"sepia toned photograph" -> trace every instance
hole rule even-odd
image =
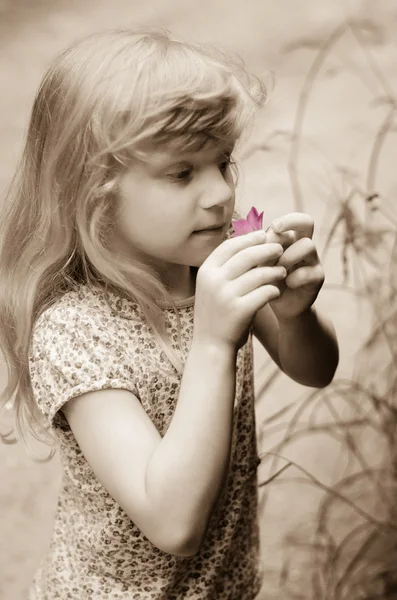
[[[397,600],[397,202],[397,3],[393,0],[200,0],[0,0],[0,600]]]

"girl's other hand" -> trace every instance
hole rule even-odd
[[[278,242],[283,246],[284,252],[278,260],[276,265],[285,267],[287,276],[280,287],[280,295],[269,304],[279,320],[295,318],[312,306],[324,282],[324,271],[320,261],[316,247],[312,239],[314,228],[314,222],[310,215],[302,213],[290,213],[273,222],[266,232],[266,240],[270,243]]]

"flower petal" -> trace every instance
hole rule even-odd
[[[256,208],[253,206],[250,210],[248,214],[246,219],[241,219],[232,221],[232,225],[235,231],[230,237],[235,237],[241,235],[247,234],[253,231],[262,229],[262,226],[264,211],[259,214]]]
[[[247,216],[247,220],[252,226],[254,230],[256,229],[260,229],[262,228],[262,224],[264,211],[263,210],[261,214],[258,213],[257,209],[253,206],[250,210]]]
[[[238,219],[240,220],[232,221],[232,223],[234,230],[234,235],[233,233],[231,237],[235,237],[241,235],[243,235],[249,233],[255,229],[248,223],[246,219]]]

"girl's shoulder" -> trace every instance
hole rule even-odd
[[[76,322],[80,323],[95,320],[99,327],[101,323],[106,326],[109,320],[117,314],[117,307],[120,303],[120,299],[113,293],[106,293],[104,289],[83,284],[79,284],[76,288],[70,290],[51,300],[43,307],[35,321],[34,328],[39,329],[50,326],[50,324],[54,319],[59,323],[64,322],[69,325]],[[130,303],[130,313],[134,303]]]
[[[120,329],[117,316],[117,307],[118,299],[114,294],[108,295],[99,288],[93,288],[83,283],[74,289],[66,292],[46,304],[39,313],[34,322],[32,329],[32,343],[34,347],[53,346],[55,343],[58,347],[64,343],[78,345],[94,344],[102,345],[113,344],[120,338]]]
[[[131,358],[137,345],[128,336],[127,328],[122,329],[112,315],[111,310],[101,292],[83,286],[67,292],[45,307],[34,324],[29,352],[29,371],[34,397],[40,410],[52,426],[56,424],[66,428],[65,418],[58,415],[62,406],[72,398],[87,392],[108,388],[121,388],[130,390],[136,395],[136,369]]]
[[[31,350],[33,354],[42,353],[40,349],[46,348],[52,353],[61,352],[61,348],[89,349],[93,352],[102,350],[108,352],[110,347],[116,353],[121,346],[131,349],[140,346],[143,342],[150,341],[151,335],[150,329],[145,322],[141,311],[137,303],[123,297],[113,291],[84,284],[78,284],[74,289],[66,291],[46,304],[39,313],[34,321],[31,334]]]

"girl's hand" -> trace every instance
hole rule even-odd
[[[277,298],[280,293],[278,285],[286,276],[286,268],[274,265],[282,254],[284,248],[278,243],[267,243],[264,230],[251,232],[246,235],[225,240],[209,255],[198,270],[196,281],[196,295],[193,339],[216,346],[221,345],[238,350],[247,341],[251,325],[257,311],[271,300]]]
[[[277,266],[283,266],[287,271],[287,278],[279,285],[280,291],[280,296],[269,303],[278,320],[285,320],[295,318],[310,308],[316,299],[325,279],[324,272],[314,243],[312,239],[314,224],[312,216],[302,213],[290,213],[273,222],[267,231],[266,241],[271,243],[278,242],[283,246],[284,252],[277,262]]]

